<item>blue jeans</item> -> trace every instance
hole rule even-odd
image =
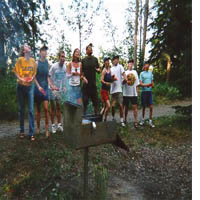
[[[17,96],[19,108],[19,112],[20,128],[20,133],[24,133],[24,117],[25,103],[28,99],[28,110],[29,128],[29,135],[32,136],[34,135],[34,84],[33,84],[30,86],[22,86],[24,85],[17,84]]]

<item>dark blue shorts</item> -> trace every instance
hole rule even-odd
[[[153,104],[152,95],[152,91],[143,91],[141,95],[141,102],[143,107],[149,106]]]
[[[39,91],[37,86],[35,86],[34,95],[34,99],[36,103],[40,103],[44,101],[48,101],[49,99],[49,91],[48,87],[44,88],[43,86],[44,91],[45,89],[46,95],[44,95]]]
[[[123,96],[123,105],[125,106],[129,106],[129,101],[131,104],[132,105],[137,105],[137,101],[138,97],[136,96]]]

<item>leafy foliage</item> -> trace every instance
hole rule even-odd
[[[149,40],[152,46],[150,59],[153,64],[158,67],[162,67],[163,53],[168,54],[170,58],[172,63],[171,70],[171,81],[176,83],[179,87],[181,91],[184,95],[191,96],[191,78],[192,68],[192,51],[191,47],[192,35],[191,11],[192,5],[191,1],[183,0],[167,0],[159,1],[161,0],[156,0],[154,6],[155,11],[156,10],[157,14],[155,18],[149,27],[154,30],[152,38]]]
[[[4,75],[8,66],[7,63],[9,59],[14,63],[20,46],[25,42],[31,46],[33,50],[34,56],[37,48],[36,45],[36,41],[40,41],[45,43],[42,37],[42,33],[40,31],[39,27],[43,22],[43,20],[48,20],[48,12],[49,8],[46,4],[46,0],[40,0],[34,1],[22,0],[10,1],[2,0],[0,3],[0,36],[1,40],[0,47],[0,65],[1,75]]]
[[[155,98],[165,97],[170,100],[174,100],[180,98],[180,90],[179,92],[178,88],[174,87],[175,86],[170,85],[167,83],[159,83],[154,85],[156,86],[153,89],[153,91]]]
[[[7,75],[7,77],[3,79],[0,80],[0,89],[1,87],[0,94],[1,98],[0,103],[0,113],[4,113],[0,115],[0,119],[3,120],[9,120],[16,119],[18,111],[16,93],[16,80],[14,77],[14,75]]]
[[[94,18],[97,14],[98,16],[98,12],[100,9],[102,4],[102,0],[98,0],[97,6],[95,6],[93,1],[92,0],[88,1],[82,0],[76,0],[72,1],[67,10],[63,7],[62,9],[64,17],[64,19],[69,26],[70,26],[73,31],[78,31],[78,36],[80,48],[81,53],[82,51],[82,45],[83,41],[87,40],[92,31],[94,24]]]

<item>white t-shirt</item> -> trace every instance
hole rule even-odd
[[[128,75],[129,74],[134,74],[135,78],[136,78],[135,83],[131,86],[126,83],[125,85],[124,83],[123,92],[123,96],[138,96],[136,86],[140,85],[139,84],[139,82],[138,73],[134,70],[128,70],[126,71],[125,72],[127,77]]]
[[[80,75],[73,75],[69,78],[69,85],[74,86],[79,86],[80,84]],[[74,66],[72,62],[71,63],[71,73],[76,72],[78,72],[80,74],[80,63],[78,63],[78,67],[76,69]]]
[[[59,62],[58,62],[56,63],[51,67],[49,71],[49,75],[53,83],[56,87],[61,88],[66,80],[66,66],[64,63],[63,66],[59,66]]]
[[[111,76],[114,75],[116,75],[114,76],[118,79],[117,80],[112,82],[110,92],[112,94],[120,92],[122,92],[122,74],[125,72],[123,66],[119,64],[116,66],[112,66],[111,69]]]

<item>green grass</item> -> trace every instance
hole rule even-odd
[[[22,140],[16,137],[4,138],[0,139],[0,199],[60,199],[81,199],[83,182],[82,184],[83,166],[83,151],[77,151],[67,148],[62,134],[54,134],[50,139],[46,139],[44,134],[36,135],[36,142],[31,142],[26,139]],[[185,118],[173,116],[174,117],[163,117],[154,120],[156,127],[153,129],[147,126],[136,131],[132,129],[132,123],[124,129],[120,129],[120,135],[123,140],[131,149],[130,156],[139,159],[136,152],[145,147],[164,149],[167,147],[173,147],[184,144],[191,144],[191,121],[185,120]],[[103,180],[106,185],[107,174],[110,170],[117,169],[118,165],[121,161],[112,145],[104,145],[93,148],[90,148],[89,157],[89,169],[93,171],[92,175],[94,184],[90,186],[91,191],[98,187],[95,182],[101,181],[101,176],[98,175],[101,173],[105,176]],[[102,189],[106,193],[104,185],[99,184]],[[127,163],[129,158],[130,157],[124,157]],[[96,169],[101,169],[100,172]]]

